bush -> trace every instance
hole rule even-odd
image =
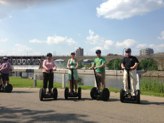
[[[107,65],[108,69],[113,70],[120,70],[121,68],[121,59],[114,59],[110,61]]]
[[[158,70],[158,66],[156,61],[154,59],[150,58],[145,58],[147,59],[141,60],[139,67],[139,69],[150,70]]]

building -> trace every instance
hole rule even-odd
[[[84,56],[84,49],[79,47],[76,51],[76,56]]]
[[[140,53],[141,56],[145,55],[149,55],[154,54],[154,50],[151,48],[144,48],[146,49],[142,49],[141,48]]]

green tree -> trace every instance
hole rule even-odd
[[[108,69],[111,70],[120,70],[121,69],[120,65],[121,67],[121,59],[114,59],[110,61],[107,65]]]
[[[154,59],[150,58],[147,58],[142,60],[141,59],[139,67],[140,69],[149,70],[158,70],[158,66],[156,61]]]

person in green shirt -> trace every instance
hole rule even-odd
[[[67,65],[68,70],[69,68],[68,72],[68,76],[70,83],[70,89],[73,94],[73,92],[72,83],[75,87],[75,92],[77,92],[77,88],[78,74],[77,70],[78,66],[78,63],[76,59],[75,58],[75,54],[73,51],[71,54],[71,58],[68,60]],[[74,79],[74,83],[70,81],[72,81],[72,78],[71,69],[73,69],[73,73],[74,77],[73,75]]]
[[[105,58],[101,56],[101,50],[96,50],[97,58],[95,58],[93,63],[91,67],[89,68],[91,69],[95,69],[96,73],[96,75],[99,81],[98,84],[98,90],[102,89],[100,88],[104,89],[105,87],[105,66],[106,62]]]

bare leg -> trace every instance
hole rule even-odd
[[[73,81],[75,82],[75,92],[77,92],[77,80]]]
[[[73,84],[71,80],[70,81],[70,91],[73,92]]]

